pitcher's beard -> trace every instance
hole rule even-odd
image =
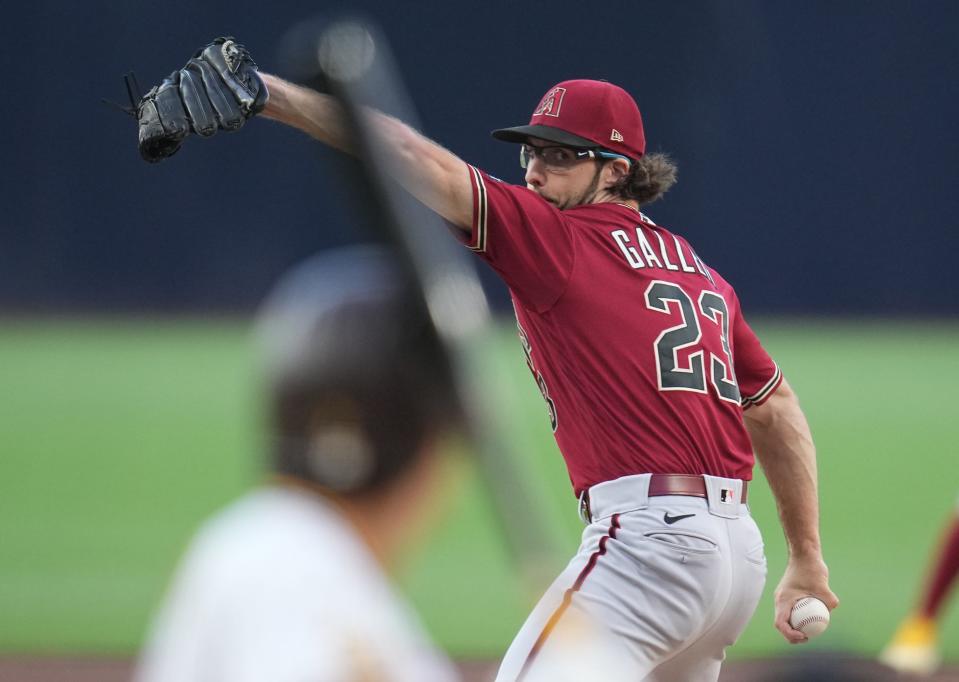
[[[564,210],[575,207],[593,203],[598,193],[598,185],[602,166],[598,164],[594,175],[588,187],[578,195],[562,203],[544,194],[539,194],[549,202],[557,206],[560,210]]]

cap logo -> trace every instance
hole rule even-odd
[[[624,141],[623,135],[617,130],[613,129],[609,138],[613,141],[622,142]]]
[[[543,115],[547,116],[558,117],[567,88],[555,87],[545,95],[533,113],[533,116]]]

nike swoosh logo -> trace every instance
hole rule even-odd
[[[695,516],[695,514],[689,514],[673,516],[670,516],[667,511],[664,515],[663,519],[665,523],[671,525],[681,520]]]

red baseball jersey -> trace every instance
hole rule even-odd
[[[526,359],[548,407],[549,418],[576,494],[595,484],[623,476],[644,473],[706,474],[750,480],[754,458],[742,417],[743,410],[762,402],[780,385],[782,374],[745,321],[735,291],[717,272],[704,264],[688,243],[627,205],[608,203],[586,205],[561,211],[527,188],[506,184],[471,166],[473,189],[473,222],[471,232],[460,237],[501,276],[510,289]]]

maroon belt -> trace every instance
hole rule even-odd
[[[707,498],[707,492],[704,478],[698,475],[676,474],[652,474],[650,480],[648,491],[648,497],[671,495],[690,496]],[[592,519],[592,514],[588,489],[580,497],[580,516],[586,521]],[[748,482],[743,480],[740,501],[744,504],[747,500],[747,494]],[[726,491],[721,491],[725,500]]]
[[[653,474],[650,480],[648,496],[679,495],[707,498],[705,481],[702,476],[677,474]],[[744,503],[747,501],[747,482],[743,481],[740,501]]]

